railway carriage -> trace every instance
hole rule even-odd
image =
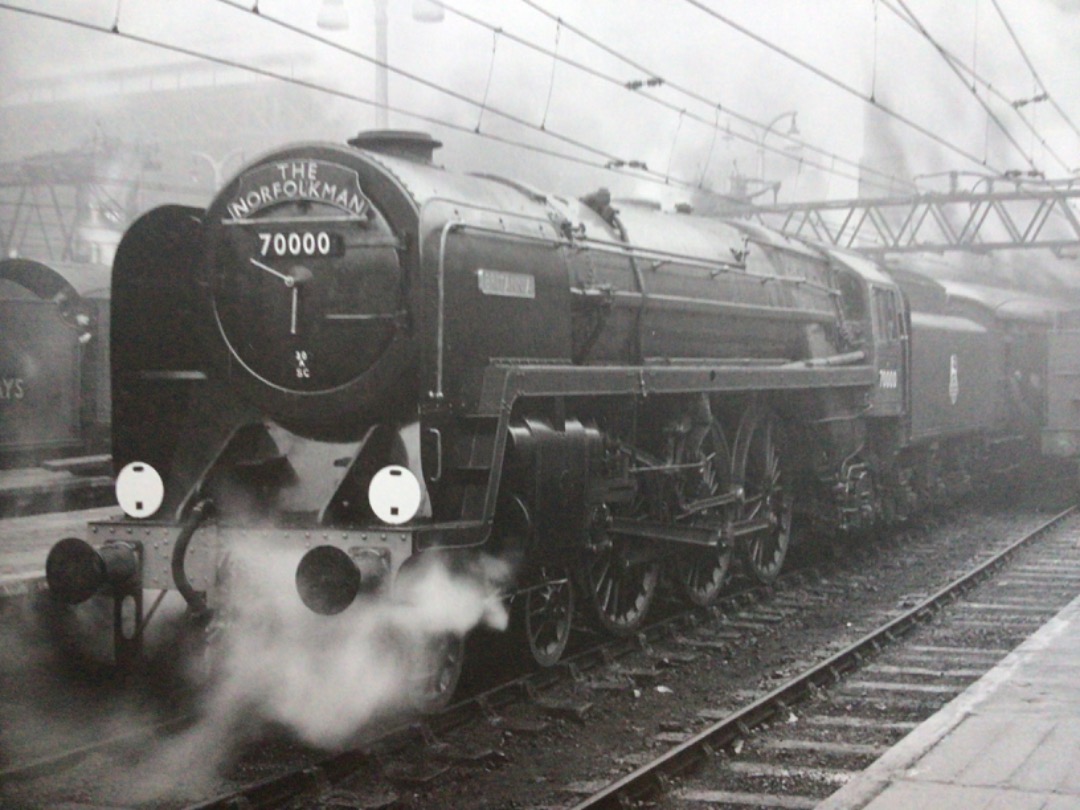
[[[943,285],[953,307],[972,313],[971,318],[988,323],[993,336],[993,351],[1000,387],[1005,393],[995,396],[1000,410],[996,421],[1000,424],[1025,424],[1031,429],[1038,429],[1045,419],[1049,337],[1057,322],[1075,307],[1068,297],[1052,299],[1040,294],[1032,294],[967,282],[943,281]]]

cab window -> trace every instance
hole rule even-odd
[[[874,297],[875,319],[880,337],[885,340],[899,340],[902,334],[901,315],[897,302],[895,291],[875,288],[873,292]]]
[[[841,272],[837,277],[837,286],[840,293],[841,310],[845,319],[849,321],[860,321],[866,319],[866,305],[863,287],[856,275]]]

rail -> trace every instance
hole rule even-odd
[[[827,659],[788,681],[768,694],[716,722],[622,778],[615,781],[573,806],[572,810],[621,809],[662,790],[671,778],[686,772],[704,762],[711,752],[731,744],[746,734],[748,730],[769,720],[795,703],[809,696],[813,690],[836,682],[840,676],[857,668],[865,657],[879,650],[883,644],[912,630],[936,611],[953,601],[1031,542],[1076,512],[1078,507],[1072,506],[1051,518],[971,571],[948,584],[907,611]]]

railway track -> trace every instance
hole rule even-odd
[[[1038,538],[1076,512],[1072,506],[976,567],[836,654],[734,712],[701,712],[702,717],[714,721],[622,778],[604,786],[574,804],[574,810],[627,807],[633,801],[662,798],[662,807],[757,807],[812,808],[921,721],[945,704],[1064,606],[1080,591],[1080,554],[1074,537],[1047,542],[1036,559],[1014,567],[992,588],[973,590]],[[988,629],[996,632],[992,647],[979,641]]]
[[[419,723],[398,727],[353,749],[329,756],[282,741],[258,745],[257,750],[241,755],[230,781],[237,786],[189,807],[307,807],[313,796],[331,797],[342,789],[355,806],[376,807],[399,799],[401,791],[438,791],[455,773],[497,770],[506,765],[505,741],[545,734],[565,723],[575,727],[591,722],[591,706],[609,694],[641,693],[663,680],[664,673],[689,665],[696,658],[734,658],[808,609],[841,598],[845,588],[858,587],[861,569],[878,565],[875,555],[932,556],[937,544],[931,532],[893,538],[884,548],[843,554],[823,571],[809,568],[794,572],[774,589],[745,589],[726,598],[718,608],[676,613],[651,625],[640,637],[586,645],[554,669],[520,675],[473,693],[444,712]],[[127,740],[102,739],[96,745],[13,766],[0,773],[0,797],[5,784],[47,780],[85,760],[131,750],[130,733]],[[752,748],[747,731],[763,722],[773,722],[778,710],[755,698],[748,714],[738,715],[731,745],[738,747],[745,762]],[[670,776],[640,777],[645,785],[665,783],[701,757],[682,753],[674,758],[681,768]],[[820,684],[846,671],[838,656]],[[779,701],[790,708],[799,696],[779,688]],[[725,746],[714,739],[701,750],[721,751]],[[816,728],[836,729],[836,721],[814,721]],[[912,612],[924,618],[930,609],[921,603]],[[776,750],[790,752],[798,746],[781,742]],[[743,781],[744,793],[763,793]],[[723,696],[729,702],[747,696],[736,693]],[[772,772],[791,767],[779,759]],[[668,738],[681,736],[674,723]],[[896,720],[898,732],[911,720]]]

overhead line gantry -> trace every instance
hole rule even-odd
[[[832,246],[853,249],[866,254],[969,251],[978,253],[1023,248],[1043,248],[1059,253],[1069,249],[1080,250],[1080,218],[1073,206],[1080,197],[1080,187],[1018,188],[1002,191],[927,193],[915,195],[757,206],[748,206],[735,212],[791,235],[812,239]]]

